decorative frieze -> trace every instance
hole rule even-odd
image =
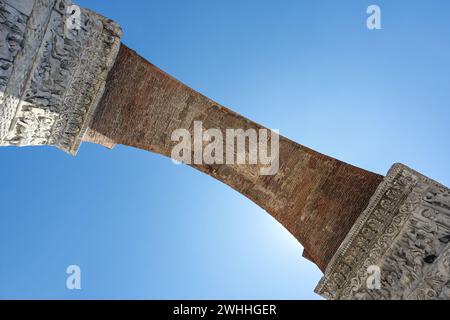
[[[11,145],[19,146],[40,145],[52,145],[70,153],[75,154],[86,131],[99,100],[103,93],[107,75],[115,60],[120,44],[121,29],[114,22],[88,10],[78,8],[67,0],[0,0],[0,37],[3,44],[0,48],[0,146]]]
[[[400,164],[396,164],[392,168],[373,196],[369,205],[354,225],[327,268],[324,276],[315,291],[328,299],[450,299],[450,190],[442,185]],[[371,286],[374,265],[379,271],[379,287]]]

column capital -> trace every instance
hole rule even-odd
[[[401,164],[395,164],[391,169],[372,197],[368,206],[353,226],[326,269],[325,274],[316,289],[317,293],[329,299],[450,299],[450,190],[442,185]],[[374,274],[370,271],[372,265],[380,271],[380,289],[369,286],[367,282],[372,281]]]
[[[91,11],[74,6],[67,0],[26,0],[22,1],[0,0],[0,39],[5,45],[0,48],[0,146],[9,146],[52,145],[72,154],[77,152],[82,138],[89,125],[96,107],[103,94],[107,75],[113,65],[120,46],[121,30],[117,24]]]

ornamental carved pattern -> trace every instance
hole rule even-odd
[[[368,207],[363,213],[349,233],[328,267],[323,278],[317,287],[316,292],[329,299],[450,299],[450,190],[401,164],[395,164],[373,196]],[[380,270],[380,288],[371,288],[366,284],[370,274],[368,272],[370,266],[378,266]]]
[[[22,3],[9,0],[0,0],[0,37],[6,40],[0,49],[0,145],[26,146],[31,145],[52,145],[70,153],[75,154],[91,120],[96,106],[103,93],[106,77],[113,64],[120,45],[121,30],[115,23],[88,10],[81,9],[76,28],[69,28],[67,20],[72,18],[71,2],[67,0],[27,0]]]

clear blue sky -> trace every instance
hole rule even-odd
[[[406,1],[263,1],[162,0],[158,1],[79,0],[80,4],[118,21],[124,29],[124,42],[152,62],[195,89],[224,105],[307,146],[355,165],[384,174],[394,162],[401,162],[449,186],[450,128],[450,1]],[[1,209],[0,238],[0,298],[143,298],[176,299],[219,298],[318,299],[312,291],[322,275],[316,267],[301,257],[302,249],[295,239],[264,211],[225,185],[186,166],[176,166],[168,159],[147,152],[119,146],[113,152],[92,144],[83,144],[76,158],[52,148],[0,148]],[[382,10],[382,31],[369,31],[366,27],[366,9],[369,4],[379,4]],[[66,266],[78,264],[82,271],[82,291],[66,290]]]

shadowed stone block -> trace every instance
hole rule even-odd
[[[400,164],[396,164],[392,168],[373,196],[368,207],[358,219],[329,264],[321,281],[315,291],[328,299],[450,299],[450,190],[442,185]],[[373,274],[367,270],[372,266],[379,266],[381,285],[379,289],[369,289],[368,282]]]

